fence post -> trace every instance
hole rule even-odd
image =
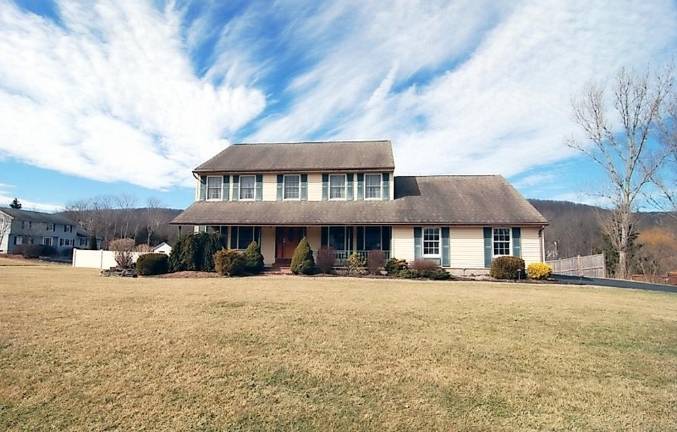
[[[103,269],[103,259],[104,253],[103,255],[103,250],[98,251],[100,252],[100,264],[99,268],[100,270]]]

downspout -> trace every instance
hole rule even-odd
[[[544,238],[545,230],[545,226],[542,226],[539,231],[541,242],[541,249],[540,253],[541,257],[541,262],[545,262],[545,242]]]

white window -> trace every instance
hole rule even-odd
[[[22,245],[23,243],[23,237],[21,236],[16,236],[14,240],[14,244],[17,245]]]
[[[364,180],[365,182],[365,199],[382,199],[382,174],[365,174]]]
[[[296,200],[300,199],[300,175],[284,175],[283,180],[283,187],[284,185],[283,194],[283,198],[286,200]]]
[[[46,231],[53,231],[54,229],[54,224],[50,223],[47,223],[46,226]]]
[[[207,176],[207,200],[221,200],[222,192],[222,188],[223,176]]]
[[[331,174],[329,177],[329,199],[338,199],[336,200],[346,199],[346,174]]]
[[[43,245],[50,246],[52,246],[52,238],[50,237],[43,237]]]
[[[253,175],[247,175],[245,176],[240,176],[239,181],[239,200],[255,200],[256,177]]]
[[[440,228],[436,227],[423,227],[423,257],[440,257]]]
[[[493,228],[493,256],[501,256],[510,255],[511,245],[511,239],[510,228]]]
[[[72,230],[73,226],[71,225],[64,225],[64,232],[72,232]]]

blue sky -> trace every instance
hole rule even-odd
[[[17,196],[29,207],[52,210],[78,199],[104,194],[133,193],[141,203],[151,196],[176,209],[188,206],[193,198],[191,169],[233,142],[390,138],[394,144],[398,174],[503,173],[526,197],[594,202],[603,178],[595,166],[565,146],[566,139],[578,134],[571,115],[570,102],[591,80],[607,81],[622,67],[659,67],[674,59],[677,48],[677,4],[673,1],[480,1],[258,1],[98,1],[0,0],[0,203]]]

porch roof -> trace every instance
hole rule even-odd
[[[252,202],[230,201],[196,201],[170,223],[185,225],[366,225],[372,224],[393,225],[430,224],[461,225],[545,225],[548,221],[501,176],[435,176],[395,177],[395,199],[388,201],[256,201]]]

